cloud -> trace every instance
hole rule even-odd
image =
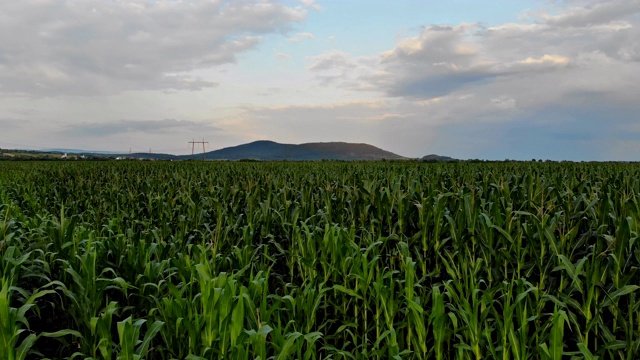
[[[389,104],[382,100],[374,100],[370,101],[348,101],[335,103],[321,104],[303,104],[280,106],[256,107],[249,107],[245,109],[252,112],[267,111],[297,111],[322,110],[330,110],[350,108],[363,109],[381,109],[388,108]]]
[[[274,87],[268,87],[270,88],[263,89],[257,92],[257,95],[262,96],[273,96],[281,93],[283,89],[282,88]]]
[[[341,70],[350,69],[357,67],[355,61],[350,58],[348,54],[338,51],[334,50],[311,58],[313,60],[313,64],[308,69],[312,71],[337,70]]]
[[[482,44],[474,40],[475,34],[482,29],[478,24],[461,24],[456,26],[434,25],[426,27],[416,36],[406,38],[401,40],[394,49],[381,54],[381,66],[387,78],[385,91],[391,96],[426,97],[435,97],[445,95],[469,85],[486,82],[504,74],[507,69],[500,69],[493,58],[483,52]]]
[[[26,123],[30,121],[22,119],[14,118],[0,118],[0,128],[2,128],[6,132],[6,128],[10,127],[14,129],[17,128],[23,127]]]
[[[274,54],[275,57],[279,59],[290,59],[292,56],[286,53],[280,52],[278,52]]]
[[[288,41],[291,42],[299,42],[305,40],[314,39],[315,37],[315,35],[311,33],[307,32],[303,32],[297,34],[293,37],[288,38]]]
[[[316,56],[307,58],[312,62],[308,68],[322,85],[329,86],[336,86],[352,90],[367,90],[375,87],[375,79],[372,78],[377,74],[377,58],[374,56],[354,57],[345,52],[333,49]]]
[[[134,133],[157,134],[166,134],[170,132],[181,131],[190,131],[197,134],[214,132],[221,130],[216,127],[209,124],[184,120],[167,119],[163,120],[122,120],[109,122],[95,123],[84,123],[67,126],[62,132],[77,136],[82,136],[103,137],[117,135]]]
[[[201,0],[182,2],[164,0],[156,1],[48,1],[26,0],[4,4],[0,20],[0,94],[19,95],[32,97],[66,95],[93,95],[112,94],[130,90],[196,90],[217,85],[215,80],[189,75],[192,71],[235,62],[238,54],[257,46],[265,35],[285,32],[304,17],[307,10],[287,7],[274,1],[207,1]]]
[[[394,49],[384,52],[378,57],[354,57],[347,53],[336,50],[329,51],[311,58],[313,62],[309,68],[324,85],[337,85],[351,89],[383,92],[390,96],[433,97],[449,93],[470,84],[479,83],[501,75],[505,72],[483,56],[477,45],[466,39],[477,26],[473,24],[462,24],[455,26],[434,25],[424,29],[419,35],[402,39]]]
[[[628,80],[632,73],[640,71],[640,47],[636,39],[640,38],[640,0],[622,0],[604,3],[567,2],[573,6],[558,9],[554,16],[541,12],[520,22],[487,27],[478,23],[465,23],[453,25],[426,25],[417,35],[401,38],[393,48],[380,54],[377,59],[357,57],[345,52],[334,50],[311,58],[313,64],[308,68],[324,86],[339,86],[346,89],[372,91],[388,96],[418,100],[479,91],[497,91],[488,98],[496,98],[510,93],[510,104],[520,107],[537,106],[548,101],[562,101],[562,97],[582,93],[606,93],[608,98],[627,99],[639,94],[636,83]]]
[[[613,2],[600,2],[590,1],[587,5],[583,5],[584,1],[579,2],[580,6],[576,6],[565,9],[562,13],[555,15],[541,14],[541,18],[547,23],[552,26],[561,27],[574,27],[579,28],[599,26],[610,26],[620,22],[620,20],[640,12],[640,1],[636,0],[621,0]]]
[[[570,62],[569,58],[562,56],[545,54],[545,55],[539,58],[535,58],[529,57],[519,63],[527,65],[534,64],[543,64],[562,65],[566,65]]]
[[[306,6],[312,8],[315,10],[320,10],[321,8],[321,6],[315,3],[315,0],[299,0]]]
[[[386,75],[386,81],[377,83],[388,85],[381,90],[392,96],[423,98],[443,96],[470,88],[515,79],[519,81],[529,76],[535,77],[544,72],[556,72],[569,66],[575,53],[567,54],[567,50],[548,45],[547,39],[542,39],[533,46],[519,46],[506,32],[517,34],[526,31],[529,39],[534,38],[538,35],[535,28],[515,26],[502,27],[501,30],[488,29],[478,24],[462,24],[454,26],[430,26],[423,29],[419,35],[404,39],[393,49],[382,54],[380,65]],[[547,34],[539,34],[544,38]],[[377,79],[374,75],[369,79]]]
[[[342,120],[349,120],[366,121],[364,122],[373,121],[379,121],[391,119],[397,119],[410,118],[416,115],[412,113],[407,114],[393,113],[385,113],[387,112],[381,114],[368,116],[362,117],[364,116],[346,116],[336,118]]]

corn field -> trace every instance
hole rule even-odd
[[[498,164],[341,163],[335,162],[297,163],[111,162],[43,163],[0,162],[0,355],[1,359],[439,359],[640,359],[639,265],[640,166],[627,164],[502,163]]]

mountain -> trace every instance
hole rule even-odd
[[[403,157],[368,144],[359,144],[340,142],[293,144],[284,144],[263,140],[237,146],[225,148],[205,153],[206,160],[240,160],[244,159],[265,160],[343,160],[359,160],[406,159]],[[179,159],[190,159],[192,155],[178,156]],[[193,156],[197,159],[202,159],[202,154]]]
[[[264,140],[226,148],[204,153],[206,160],[263,160],[267,161],[282,160],[302,161],[309,160],[380,160],[384,159],[391,160],[408,159],[399,155],[389,152],[368,144],[339,142],[292,144],[285,144]],[[74,159],[81,155],[91,158],[106,159],[142,159],[165,160],[191,160],[192,155],[178,155],[154,153],[134,153],[130,154],[113,152],[97,151],[88,151],[73,149],[63,149],[59,148],[36,151],[25,151],[42,155],[51,154],[59,157],[65,153]],[[203,159],[202,153],[196,153],[192,157],[197,160]]]
[[[457,160],[450,157],[437,155],[435,154],[431,154],[425,156],[420,159],[420,161],[431,162],[440,162],[457,161]]]

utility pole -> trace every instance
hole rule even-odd
[[[192,139],[193,140],[188,143],[192,145],[192,159],[194,159],[195,145],[198,144],[202,144],[203,152],[202,154],[203,158],[203,162],[205,159],[205,144],[209,144],[204,139],[201,141],[196,141]]]

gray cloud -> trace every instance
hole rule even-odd
[[[553,16],[545,15],[541,17],[549,24],[560,27],[585,27],[609,24],[619,22],[624,19],[637,14],[640,12],[640,1],[636,0],[624,0],[620,1],[609,1],[601,2],[591,1],[585,6],[583,0],[577,3],[583,6],[572,7],[566,10],[561,14]]]
[[[376,60],[353,57],[346,53],[337,51],[328,52],[312,58],[313,62],[309,68],[324,85],[337,85],[348,89],[375,90],[388,96],[420,99],[432,98],[473,91],[497,90],[493,97],[508,93],[514,98],[531,97],[531,91],[541,93],[541,99],[531,99],[533,103],[542,101],[546,91],[561,96],[573,93],[598,91],[619,98],[629,98],[629,94],[638,95],[638,86],[627,77],[634,72],[640,73],[640,47],[637,40],[640,36],[640,0],[621,0],[613,2],[573,2],[573,6],[561,9],[557,15],[537,14],[528,20],[491,27],[480,24],[436,25],[425,26],[416,36],[402,38],[393,49],[383,53]]]
[[[367,90],[375,86],[376,79],[373,78],[377,75],[378,59],[372,56],[366,57],[352,57],[347,53],[340,51],[334,49],[312,57],[308,58],[313,62],[308,68],[322,85],[327,86],[336,86],[349,89],[358,90]],[[386,82],[386,78],[380,80]]]
[[[433,26],[425,28],[418,36],[406,39],[395,48],[382,55],[381,66],[388,75],[387,87],[383,89],[388,95],[423,98],[443,96],[473,86],[498,82],[514,78],[521,80],[528,77],[536,77],[545,73],[560,73],[572,66],[571,58],[564,55],[565,51],[548,47],[546,42],[541,42],[527,48],[515,44],[515,40],[504,40],[511,35],[500,34],[503,38],[500,42],[493,39],[496,30],[473,24],[465,24],[456,26]]]
[[[462,127],[451,124],[440,125],[436,130],[445,139],[456,138],[456,148],[450,149],[454,153],[461,153],[465,156],[476,158],[501,159],[507,158],[525,160],[533,158],[559,160],[637,160],[637,152],[629,150],[639,148],[638,138],[639,133],[628,128],[637,122],[638,109],[633,107],[603,106],[599,101],[589,101],[597,97],[585,95],[580,98],[575,98],[566,104],[551,104],[526,113],[521,113],[505,122],[471,122]]]
[[[209,133],[220,131],[220,129],[209,124],[185,120],[166,119],[164,120],[123,120],[110,122],[96,123],[86,123],[71,125],[67,126],[63,131],[65,134],[77,136],[85,136],[102,137],[114,135],[135,133],[156,134],[165,134],[178,131],[183,132],[188,131],[199,134],[205,133]]]
[[[472,84],[480,84],[491,79],[493,75],[480,72],[467,71],[453,74],[423,77],[412,79],[405,79],[397,84],[388,91],[391,96],[398,96],[425,97],[429,98],[441,96],[452,92],[456,90]]]
[[[217,85],[215,81],[187,75],[188,72],[235,61],[237,54],[256,46],[262,35],[287,31],[294,22],[302,20],[306,10],[287,7],[276,2],[243,0],[237,1],[202,1],[179,2],[163,0],[159,1],[111,1],[91,0],[79,2],[26,0],[4,4],[0,19],[0,93],[33,97],[38,96],[110,94],[128,90],[170,89],[183,90],[196,90]]]
[[[331,51],[312,58],[314,62],[309,68],[309,70],[317,72],[319,71],[339,69],[337,70],[346,70],[355,68],[357,65],[355,61],[351,59],[346,53],[337,51]]]
[[[0,118],[0,129],[2,129],[5,131],[9,128],[14,128],[21,127],[24,123],[25,121],[20,119],[12,118]]]

